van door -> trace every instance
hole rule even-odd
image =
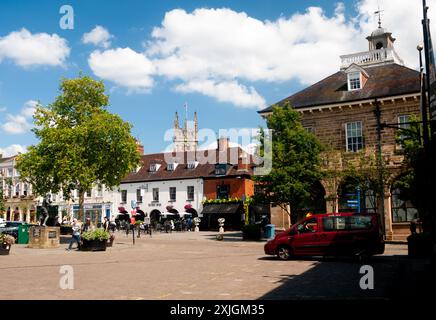
[[[322,230],[320,232],[320,249],[324,255],[337,255],[346,254],[350,248],[352,243],[352,235],[347,229],[347,222],[345,216],[329,216],[321,218],[321,226]]]
[[[295,227],[296,233],[291,239],[293,249],[295,255],[320,255],[318,224],[318,218],[314,217],[310,217]]]

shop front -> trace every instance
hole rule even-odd
[[[73,217],[82,221],[86,221],[88,217],[95,226],[99,226],[103,221],[104,217],[106,217],[110,218],[111,214],[111,205],[109,204],[85,204],[84,207],[84,212],[83,217],[79,218],[79,205],[73,205],[72,207]]]

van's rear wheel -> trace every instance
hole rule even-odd
[[[285,246],[280,246],[277,251],[277,255],[280,260],[289,260],[291,257],[291,249],[289,247]]]

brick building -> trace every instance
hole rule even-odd
[[[377,156],[378,139],[376,107],[379,106],[381,123],[395,124],[403,128],[407,127],[411,115],[420,116],[420,73],[406,67],[394,48],[395,40],[390,33],[380,26],[367,38],[369,45],[369,51],[341,56],[341,65],[340,70],[315,84],[281,101],[278,105],[288,102],[301,114],[303,126],[315,134],[330,151],[324,154],[324,169],[346,171],[345,164],[354,163],[358,167],[357,163],[363,159],[370,159]],[[307,211],[326,211],[330,212],[349,211],[371,211],[380,213],[384,224],[386,238],[390,240],[403,240],[409,233],[409,222],[416,217],[417,211],[409,201],[402,201],[399,197],[399,190],[394,187],[394,181],[401,175],[403,160],[400,146],[396,142],[396,129],[383,127],[381,134],[381,146],[384,171],[384,200],[376,196],[373,190],[368,190],[362,194],[359,189],[344,192],[347,179],[354,178],[338,175],[341,179],[331,178],[323,180],[316,186],[319,202]],[[282,228],[288,227],[290,221],[286,214],[277,207],[272,209],[272,221]],[[271,113],[272,107],[258,112],[265,118]],[[358,208],[347,197],[354,196],[359,203]]]
[[[249,161],[251,156],[240,148],[230,148],[228,139],[221,138],[218,142],[217,159],[215,166],[210,174],[204,177],[204,195],[206,199],[219,199],[238,198],[249,197],[254,194],[254,182],[250,179],[253,173],[252,166]],[[223,156],[220,156],[221,153],[227,153]],[[235,156],[231,156],[233,152]],[[225,159],[225,161],[219,160],[221,159]]]

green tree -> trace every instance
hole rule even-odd
[[[2,189],[0,185],[0,217],[4,214],[6,209],[5,210],[4,196],[3,187]]]
[[[109,189],[119,185],[123,177],[138,165],[140,156],[136,148],[136,142],[131,133],[131,125],[125,122],[117,115],[111,114],[106,109],[109,103],[108,96],[104,93],[105,89],[104,84],[86,76],[80,76],[79,78],[62,80],[60,87],[60,93],[52,104],[45,107],[38,105],[34,117],[35,128],[33,131],[39,140],[39,144],[29,147],[28,152],[18,157],[17,166],[22,178],[32,184],[34,192],[38,195],[43,196],[50,192],[57,193],[61,190],[65,200],[72,199],[72,190],[78,190],[79,198],[79,217],[83,219],[84,198],[85,192],[99,182]]]
[[[320,152],[323,150],[321,144],[316,137],[302,126],[299,114],[288,103],[282,106],[273,106],[273,112],[267,119],[267,126],[272,132],[272,171],[267,175],[254,177],[261,191],[255,197],[255,201],[271,203],[277,205],[287,212],[291,217],[293,223],[297,218],[297,213],[311,201],[311,191],[313,186],[321,177],[320,162],[321,164]],[[260,136],[261,146],[268,142],[264,139],[264,133],[262,130]],[[262,155],[262,146],[260,150],[260,155]]]
[[[420,218],[423,224],[424,231],[436,233],[436,215],[434,209],[434,200],[436,193],[434,186],[434,181],[436,181],[436,141],[431,141],[426,149],[422,146],[421,139],[422,126],[419,122],[419,118],[415,117],[411,117],[409,122],[413,122],[407,130],[399,130],[397,134],[397,142],[401,144],[404,155],[404,169],[399,179],[395,180],[394,187],[399,188],[402,200],[410,200],[419,213]]]

